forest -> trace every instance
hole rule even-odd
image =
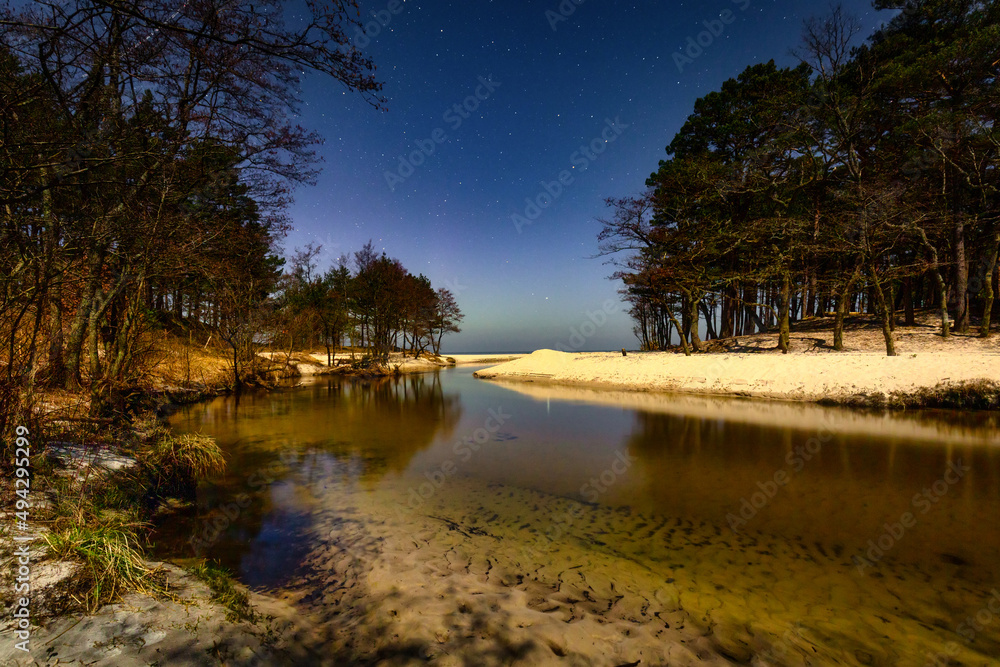
[[[965,0],[876,0],[874,8],[900,10],[893,19],[859,45],[860,21],[838,6],[805,24],[794,67],[778,67],[773,61],[753,65],[698,101],[641,194],[606,199],[609,211],[599,236],[600,252],[615,266],[643,350],[665,349],[678,339],[685,353],[701,350],[703,341],[778,329],[780,350],[788,351],[790,322],[803,318],[832,314],[834,348],[844,349],[844,320],[852,311],[876,316],[884,335],[887,355],[896,355],[892,333],[900,316],[911,326],[919,309],[932,309],[939,319],[941,336],[974,331],[987,338],[995,328],[1000,224],[998,217],[998,90],[995,82],[1000,61],[1000,4]]]
[[[291,225],[285,214],[294,187],[315,183],[319,136],[295,124],[301,78],[308,70],[362,97],[376,112],[385,108],[372,62],[351,45],[349,34],[360,26],[356,3],[310,4],[311,15],[289,28],[280,0],[246,3],[140,1],[125,3],[75,0],[7,7],[0,16],[0,344],[3,363],[0,382],[0,433],[31,420],[30,402],[39,390],[63,389],[88,394],[93,418],[118,412],[157,360],[163,331],[192,332],[229,353],[234,389],[253,381],[258,351],[265,346],[326,347],[329,363],[335,348],[349,344],[371,363],[384,363],[390,351],[439,351],[443,334],[458,330],[461,313],[453,295],[368,245],[321,274],[317,265],[318,247],[307,246],[286,262],[280,245]]]

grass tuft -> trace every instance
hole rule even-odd
[[[186,493],[193,490],[198,481],[224,472],[226,468],[223,452],[212,437],[202,434],[174,434],[162,428],[154,432],[154,441],[148,450],[142,452],[139,457],[140,464],[151,480],[151,490],[159,494],[179,492]]]
[[[259,615],[250,602],[248,593],[236,583],[231,572],[211,561],[206,561],[189,569],[189,571],[208,585],[212,592],[212,599],[227,608],[226,617],[230,622],[243,621],[254,623],[258,620]]]
[[[89,611],[97,611],[104,603],[116,601],[125,593],[134,591],[149,594],[161,594],[165,592],[165,585],[157,570],[150,568],[144,559],[134,525],[112,520],[90,525],[73,525],[48,533],[45,538],[55,558],[79,561],[85,565],[84,575],[89,583],[84,599],[80,601]]]

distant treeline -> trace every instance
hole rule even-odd
[[[452,292],[444,288],[433,289],[429,279],[422,275],[414,276],[397,260],[376,253],[370,242],[353,255],[354,273],[349,268],[351,260],[342,255],[336,265],[320,276],[316,261],[322,247],[308,245],[294,255],[290,269],[281,279],[275,302],[282,312],[280,335],[290,347],[308,348],[317,345],[325,346],[331,364],[333,349],[349,343],[352,349],[359,346],[368,351],[377,363],[386,363],[391,350],[411,351],[415,357],[429,349],[439,355],[443,335],[460,331],[459,324],[464,318]]]
[[[457,313],[447,294],[432,291],[425,279],[411,277],[398,263],[365,250],[356,257],[354,273],[344,266],[315,281],[300,261],[286,276],[277,245],[289,227],[284,212],[292,187],[315,181],[319,137],[295,124],[301,78],[307,70],[344,85],[379,109],[383,104],[373,63],[350,45],[350,34],[360,25],[356,2],[314,3],[287,22],[283,0],[242,3],[206,0],[200,2],[67,0],[59,3],[19,3],[0,9],[0,381],[0,435],[32,418],[33,389],[43,386],[87,389],[96,415],[117,410],[157,361],[163,326],[212,326],[211,340],[230,343],[236,387],[260,340],[276,340],[303,322],[320,328],[308,342],[335,342],[349,334],[381,355],[400,335],[415,349],[440,342],[442,308]]]
[[[599,237],[602,253],[615,258],[641,345],[646,349],[665,349],[677,331],[685,351],[700,348],[699,320],[710,338],[743,335],[777,326],[780,347],[787,352],[789,324],[793,318],[835,313],[834,345],[842,349],[844,317],[851,311],[865,311],[880,317],[889,356],[895,353],[892,334],[899,311],[911,325],[917,308],[934,307],[940,314],[942,334],[967,331],[977,322],[982,336],[991,334],[1000,232],[997,207],[1000,94],[995,81],[1000,63],[1000,4],[965,0],[875,0],[874,8],[902,10],[862,45],[853,47],[861,23],[836,6],[827,16],[806,22],[796,68],[779,68],[772,62],[754,65],[696,102],[694,111],[666,149],[668,156],[646,182],[649,189],[640,195],[606,200],[612,211]]]

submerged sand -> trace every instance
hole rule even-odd
[[[989,589],[954,578],[947,572],[898,563],[873,575],[859,576],[848,552],[759,533],[737,534],[707,522],[645,515],[627,508],[597,506],[521,488],[456,477],[442,491],[410,508],[404,479],[395,490],[383,484],[377,494],[360,487],[326,488],[313,509],[312,549],[304,573],[285,591],[286,598],[328,634],[328,664],[433,665],[588,665],[614,667],[625,665],[922,665],[946,647],[949,612],[979,608],[989,600]],[[996,627],[977,635],[976,648],[955,642],[951,656],[961,664],[980,664],[999,647]]]
[[[845,352],[837,354],[799,354],[719,353],[685,356],[669,352],[619,353],[569,353],[540,349],[529,356],[475,372],[478,378],[597,385],[630,390],[729,395],[808,401],[842,400],[861,394],[909,393],[947,383],[1000,378],[1000,353],[977,348],[969,351],[939,351],[906,353],[892,358],[876,352]]]

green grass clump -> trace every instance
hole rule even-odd
[[[157,571],[149,567],[144,559],[135,525],[121,522],[112,518],[89,525],[74,524],[63,528],[57,528],[45,537],[51,551],[56,558],[81,562],[86,566],[84,574],[89,584],[84,599],[80,601],[90,611],[95,611],[105,603],[117,600],[125,593],[134,591],[149,594],[162,594],[166,589]]]
[[[259,616],[250,602],[248,593],[238,586],[229,570],[209,561],[206,561],[189,569],[189,571],[208,585],[212,592],[212,600],[217,602],[226,608],[226,619],[232,622],[243,621],[254,623],[258,620]]]
[[[139,463],[149,477],[151,490],[159,494],[179,493],[184,494],[193,491],[198,481],[224,472],[226,467],[223,452],[212,437],[202,434],[186,434],[176,435],[164,429],[159,429],[155,434],[150,448],[139,455]]]

